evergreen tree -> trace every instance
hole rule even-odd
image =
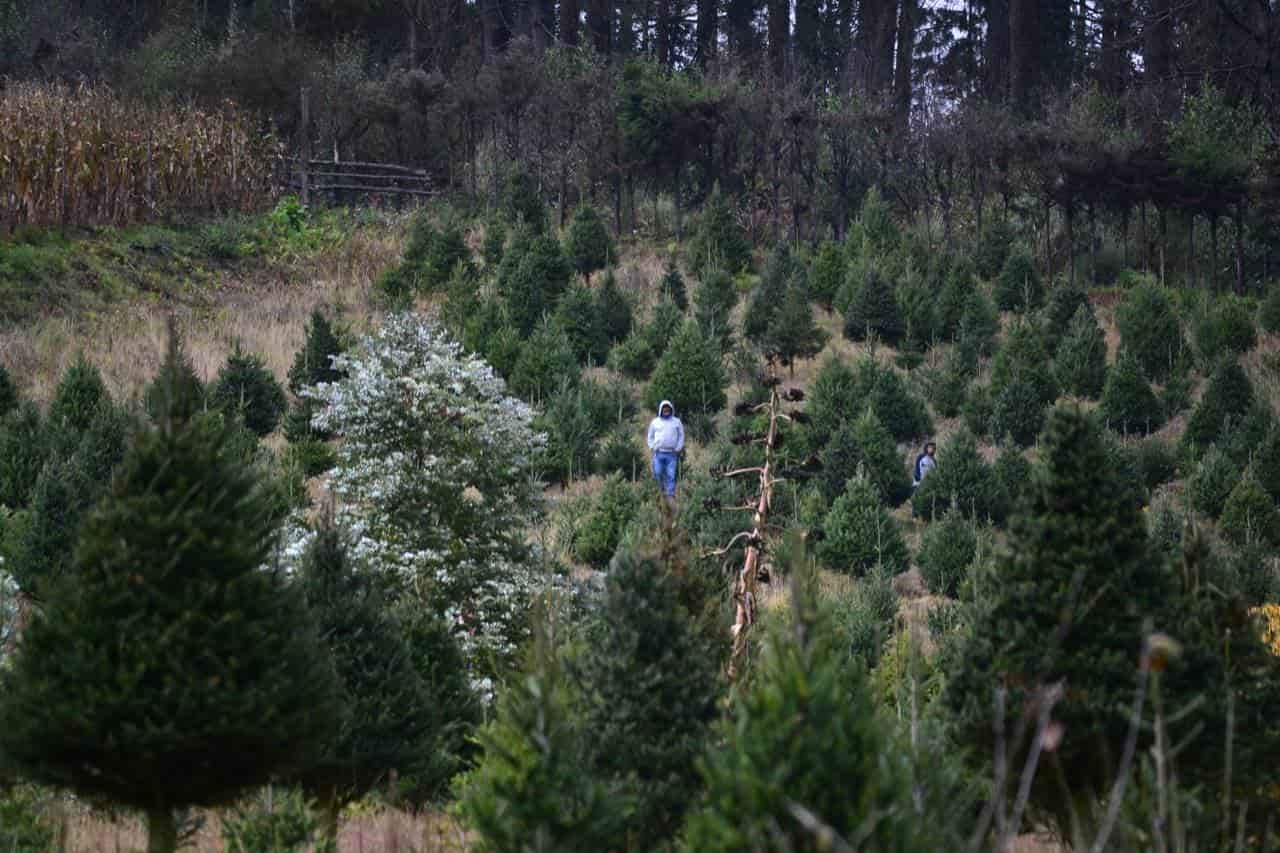
[[[727,345],[732,335],[730,315],[737,302],[738,294],[732,277],[721,270],[713,269],[705,272],[695,296],[694,305],[694,316],[705,335],[714,335],[724,349]]]
[[[37,478],[51,450],[50,436],[35,404],[25,400],[0,421],[0,505],[15,509],[26,506]]]
[[[892,574],[908,569],[908,554],[896,522],[889,515],[876,485],[862,471],[846,483],[844,491],[834,502],[822,525],[824,537],[818,544],[816,551],[818,559],[833,571],[860,576],[879,565]]]
[[[1210,517],[1216,519],[1221,515],[1227,500],[1235,486],[1240,480],[1241,470],[1224,451],[1212,445],[1199,461],[1187,482],[1187,491],[1192,507]]]
[[[813,450],[819,450],[828,443],[843,423],[859,410],[859,403],[865,408],[865,401],[860,399],[860,394],[866,390],[859,387],[858,378],[851,366],[833,354],[824,361],[810,388],[805,411],[810,422],[803,429],[806,445]]]
[[[1145,434],[1159,428],[1163,421],[1162,409],[1136,358],[1126,351],[1121,353],[1116,364],[1108,373],[1101,400],[1100,413],[1110,428],[1121,434]]]
[[[0,362],[0,420],[3,420],[6,415],[17,408],[20,400],[16,386],[4,365]]]
[[[546,210],[544,206],[535,180],[526,171],[516,171],[509,176],[506,182],[503,204],[505,214],[510,222],[534,235],[539,235],[545,232],[547,225]]]
[[[1203,311],[1195,321],[1193,329],[1196,350],[1201,364],[1212,366],[1222,358],[1239,356],[1254,348],[1257,343],[1257,335],[1251,310],[1239,299],[1232,297],[1222,297]]]
[[[10,528],[0,540],[0,552],[5,568],[22,591],[31,598],[43,600],[48,584],[63,574],[71,558],[80,521],[99,491],[98,483],[86,479],[74,464],[64,459],[54,459],[47,462],[34,482],[29,509],[17,516]]]
[[[1273,546],[1280,542],[1280,515],[1273,500],[1260,483],[1251,466],[1236,484],[1225,502],[1220,520],[1223,533],[1234,542],[1241,543],[1261,542]]]
[[[696,759],[705,752],[722,689],[719,649],[724,645],[717,632],[702,623],[706,606],[685,546],[670,542],[671,532],[650,531],[661,539],[657,547],[623,549],[611,566],[603,605],[588,634],[590,640],[573,668],[586,700],[585,714],[596,775],[607,780],[615,795],[634,806],[627,820],[627,838],[635,849],[657,849],[674,835],[701,788]]]
[[[93,419],[100,404],[105,400],[109,402],[109,396],[98,368],[87,361],[81,352],[72,366],[67,369],[55,390],[47,421],[49,428],[77,435],[85,431]]]
[[[176,808],[221,804],[304,761],[333,732],[335,686],[331,668],[300,598],[273,572],[263,571],[273,549],[276,517],[261,475],[226,451],[230,433],[216,415],[183,422],[165,416],[161,428],[141,434],[121,465],[108,500],[86,520],[71,572],[51,587],[45,606],[25,630],[21,651],[0,677],[5,701],[0,704],[0,750],[31,779],[143,811],[148,820],[151,852],[168,853],[176,848]]]
[[[927,528],[923,536],[917,560],[923,582],[930,593],[955,598],[976,557],[978,542],[974,522],[955,509],[951,509]]]
[[[1273,426],[1258,447],[1253,462],[1254,469],[1259,481],[1275,501],[1280,505],[1280,428]]]
[[[788,286],[798,266],[787,244],[778,244],[771,251],[758,285],[753,293],[744,318],[744,334],[750,342],[759,345],[767,334],[788,293]]]
[[[948,340],[955,340],[960,333],[961,325],[970,296],[976,289],[972,268],[967,262],[956,259],[948,269],[943,287],[938,296],[938,324],[940,333]]]
[[[1043,284],[1036,269],[1033,257],[1024,247],[1019,246],[1008,255],[994,284],[994,296],[996,304],[1001,310],[1028,312],[1038,308],[1044,300]]]
[[[624,529],[634,518],[639,507],[638,496],[621,475],[614,474],[606,479],[599,497],[574,534],[573,550],[577,558],[600,570],[608,567],[618,547]]]
[[[1181,323],[1176,309],[1166,291],[1153,285],[1141,285],[1128,293],[1116,312],[1116,323],[1120,333],[1122,347],[1133,354],[1148,377],[1157,382],[1165,381],[1182,357],[1185,346]]]
[[[733,275],[747,270],[751,262],[751,246],[722,195],[717,189],[707,204],[687,245],[686,254],[686,266],[696,276],[703,279],[710,270],[721,269]]]
[[[556,323],[548,321],[542,323],[532,335],[521,345],[518,357],[510,374],[511,389],[523,398],[536,403],[542,402],[561,389],[577,384],[581,372],[575,353],[566,334]]]
[[[998,276],[1003,269],[1014,246],[1016,238],[1016,233],[1011,223],[1005,218],[997,218],[987,223],[980,236],[972,258],[975,272],[985,280],[990,280]]]
[[[689,305],[687,290],[684,278],[681,274],[674,256],[669,259],[659,286],[661,298],[669,300],[677,306],[682,312],[687,311]]]
[[[1034,384],[1016,379],[995,390],[990,421],[990,432],[999,439],[1010,439],[1019,446],[1024,447],[1034,443],[1043,425],[1047,404],[1041,400]]]
[[[602,319],[597,310],[596,301],[591,291],[582,285],[572,287],[559,298],[553,322],[562,332],[579,363],[586,365],[603,362],[609,349],[609,338]]]
[[[840,244],[827,240],[822,243],[813,262],[809,278],[811,295],[818,304],[828,311],[832,310],[836,296],[845,281],[846,273],[846,258]]]
[[[992,470],[980,456],[974,436],[965,429],[953,435],[938,451],[936,466],[916,490],[912,502],[914,514],[931,520],[953,505],[968,518],[1002,520],[1006,509],[1000,487]]]
[[[616,278],[610,270],[605,276],[596,294],[595,311],[600,321],[605,337],[610,344],[615,344],[625,339],[631,332],[633,325],[633,313],[631,304],[618,286]]]
[[[167,340],[165,357],[158,372],[148,385],[144,395],[145,407],[153,422],[158,423],[162,414],[169,413],[183,421],[191,419],[204,405],[206,389],[185,351],[182,338],[175,327],[171,323]]]
[[[1082,305],[1071,319],[1065,333],[1057,347],[1053,365],[1054,377],[1059,387],[1065,392],[1092,399],[1101,395],[1107,374],[1107,351],[1104,333],[1088,305]]]
[[[1183,437],[1186,444],[1193,448],[1202,448],[1211,443],[1228,439],[1230,431],[1248,415],[1254,404],[1254,395],[1252,385],[1246,373],[1236,360],[1228,358],[1220,362],[1212,374],[1202,397],[1193,410]]]
[[[238,344],[220,371],[209,392],[210,401],[214,406],[227,412],[239,414],[247,428],[259,436],[265,436],[272,432],[279,423],[286,407],[285,392],[260,356],[244,352]]]
[[[439,733],[432,730],[429,709],[435,700],[415,666],[404,629],[393,617],[389,603],[375,584],[372,574],[353,565],[344,535],[330,517],[324,517],[303,555],[299,576],[302,591],[336,670],[340,711],[336,736],[324,741],[316,756],[291,779],[319,804],[324,819],[325,839],[336,847],[339,812],[346,804],[365,795],[386,778],[391,769],[406,769],[433,757]]]
[[[856,235],[866,253],[875,256],[883,257],[897,248],[900,238],[899,230],[893,220],[888,206],[878,186],[872,186],[863,198],[858,217]]]
[[[584,276],[588,276],[597,270],[603,269],[616,259],[615,251],[607,229],[594,208],[585,205],[577,209],[571,222],[565,248],[565,253],[576,271]]]
[[[720,350],[715,341],[704,337],[696,322],[688,320],[680,328],[656,366],[647,393],[647,401],[654,411],[662,399],[670,400],[682,418],[692,415],[711,416],[723,409],[727,401],[726,392],[727,382]]]
[[[880,421],[873,409],[868,407],[860,417],[840,425],[821,454],[822,469],[817,482],[823,497],[829,502],[836,500],[843,492],[847,482],[861,470],[876,487],[884,503],[895,507],[910,495],[911,484],[893,437]]]
[[[1062,680],[1066,689],[1052,713],[1074,736],[1065,738],[1054,753],[1079,803],[1103,794],[1115,779],[1107,758],[1118,756],[1129,726],[1127,712],[1134,688],[1135,666],[1143,642],[1143,620],[1160,614],[1169,590],[1168,577],[1148,547],[1144,523],[1129,488],[1112,466],[1098,426],[1082,411],[1061,407],[1052,414],[1027,512],[1013,517],[1010,548],[1000,554],[993,582],[971,612],[971,630],[960,636],[956,659],[968,664],[954,669],[943,691],[944,705],[967,742],[986,745],[993,740],[992,691],[1000,683],[1010,691],[1006,707],[1018,709],[1036,701],[1034,690]],[[1064,832],[1071,827],[1058,778],[1046,773],[1037,775],[1031,800],[1054,816]],[[1022,756],[1014,755],[1011,766],[1022,766]]]
[[[879,364],[869,357],[861,360],[858,364],[852,389],[852,400],[859,405],[845,410],[844,418],[849,416],[863,406],[869,404],[880,420],[897,441],[905,441],[926,435],[932,431],[932,423],[923,400],[908,389],[900,374],[891,367]]]
[[[1273,283],[1267,289],[1266,293],[1262,300],[1259,314],[1260,324],[1265,331],[1274,334],[1280,334],[1280,288]]]
[[[1002,346],[996,355],[992,370],[992,390],[997,399],[1002,391],[1009,385],[1015,382],[1023,383],[1033,390],[1035,398],[1042,404],[1052,403],[1057,398],[1057,390],[1043,338],[1039,331],[1029,322],[1019,320],[1013,323]]]
[[[975,288],[968,295],[960,323],[957,340],[966,342],[977,349],[980,355],[989,355],[994,351],[996,338],[1000,328],[1000,320],[995,306],[982,290]]]
[[[1041,326],[1046,348],[1051,356],[1056,356],[1060,344],[1069,333],[1074,319],[1082,309],[1096,322],[1087,294],[1082,287],[1065,284],[1061,284],[1052,290],[1042,313]]]
[[[296,353],[288,375],[288,388],[294,395],[298,394],[303,386],[314,385],[324,382],[335,382],[341,378],[341,374],[332,364],[332,357],[341,354],[343,348],[327,318],[319,308],[313,310],[305,330],[305,340],[302,348]]]
[[[545,313],[550,312],[568,285],[573,271],[559,244],[552,237],[533,238],[522,252],[513,247],[508,253],[499,272],[498,289],[506,301],[509,319],[524,336],[530,334]]]
[[[785,299],[765,332],[762,342],[767,352],[776,355],[782,364],[788,366],[794,375],[794,360],[814,358],[826,344],[827,334],[815,325],[809,301],[801,289],[794,284],[788,288]]]
[[[875,264],[866,267],[861,281],[850,280],[847,285],[854,288],[844,320],[843,335],[852,340],[861,341],[873,334],[882,341],[892,346],[898,343],[905,332],[905,326],[893,286]]]
[[[422,256],[411,261],[406,256],[406,260],[414,267],[415,284],[418,290],[433,292],[444,289],[460,266],[469,275],[474,274],[470,250],[461,229],[457,224],[450,222],[434,235]]]

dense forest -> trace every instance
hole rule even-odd
[[[1280,11],[1262,0],[476,0],[0,0],[0,850],[195,850],[792,851],[1265,851],[1279,848],[1280,558],[1280,146]],[[663,402],[681,419],[673,498],[661,497],[650,441]],[[312,180],[346,163],[350,187]]]

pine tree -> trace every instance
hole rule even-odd
[[[506,182],[504,197],[504,211],[509,221],[532,234],[539,235],[546,231],[547,223],[546,210],[536,183],[532,176],[523,171],[516,171],[509,176]]]
[[[35,404],[25,400],[0,421],[0,505],[15,509],[26,506],[37,478],[52,449],[49,432]]]
[[[684,418],[690,415],[712,416],[726,406],[727,378],[724,371],[721,352],[715,341],[705,338],[695,321],[688,320],[680,328],[656,366],[647,394],[647,401],[654,411],[661,400],[666,399],[672,402],[678,415]]]
[[[890,345],[896,345],[906,331],[901,310],[892,286],[874,263],[866,268],[861,281],[850,280],[849,285],[855,288],[845,316],[843,329],[845,337],[860,342],[871,335]]]
[[[1255,472],[1259,481],[1275,501],[1280,505],[1280,427],[1273,426],[1259,445],[1255,454],[1253,464]]]
[[[944,285],[938,297],[938,323],[941,334],[948,340],[955,340],[959,334],[966,307],[971,293],[975,292],[975,285],[972,268],[968,263],[960,259],[956,259],[951,264],[946,276]]]
[[[994,305],[982,290],[975,288],[968,294],[957,335],[957,341],[963,341],[976,348],[980,355],[990,355],[995,349],[996,337],[1000,329],[1000,319]]]
[[[823,522],[824,537],[818,544],[816,551],[818,559],[833,571],[860,576],[879,565],[892,574],[908,569],[908,554],[896,522],[889,515],[876,486],[862,471],[846,482],[844,492],[833,503]]]
[[[738,294],[731,276],[720,270],[710,270],[704,274],[694,299],[694,316],[705,335],[713,336],[720,342],[722,349],[726,347],[732,335],[730,315],[737,302]]]
[[[1162,409],[1136,358],[1127,352],[1122,352],[1115,365],[1108,373],[1101,400],[1100,413],[1110,428],[1121,434],[1145,434],[1159,428],[1163,421]]]
[[[1273,546],[1280,541],[1280,515],[1273,500],[1260,483],[1251,466],[1233,488],[1224,505],[1220,520],[1222,531],[1229,538],[1238,543],[1262,542]]]
[[[971,614],[972,630],[961,637],[959,655],[969,666],[957,668],[944,688],[943,703],[969,743],[991,744],[993,728],[992,690],[1001,683],[1010,691],[1005,706],[1018,710],[1036,701],[1035,689],[1063,680],[1066,689],[1052,713],[1075,736],[1064,739],[1054,754],[1079,801],[1106,791],[1115,777],[1107,758],[1118,756],[1129,725],[1126,711],[1133,692],[1145,618],[1159,617],[1170,589],[1167,575],[1148,547],[1144,522],[1132,494],[1110,460],[1099,426],[1083,411],[1063,407],[1052,413],[1028,507],[1012,520],[1010,548],[999,556],[994,576],[1000,580],[988,586]],[[1049,774],[1040,774],[1033,789],[1032,801],[1056,817],[1062,830],[1070,828],[1060,786]],[[1013,756],[1013,766],[1022,766],[1022,756]]]
[[[1257,335],[1251,310],[1239,299],[1232,297],[1223,297],[1203,311],[1194,323],[1193,331],[1195,344],[1200,363],[1211,366],[1222,358],[1239,356],[1254,348],[1257,343]]]
[[[844,283],[846,275],[846,257],[840,244],[827,240],[822,243],[813,262],[810,277],[810,291],[814,300],[826,310],[831,312],[837,294]]]
[[[991,468],[981,459],[974,436],[966,430],[959,430],[939,449],[936,466],[916,490],[912,502],[914,515],[933,520],[954,504],[957,509],[970,519],[1002,521],[1006,509],[1000,487]]]
[[[4,365],[0,362],[0,422],[11,411],[16,410],[20,400],[16,386]]]
[[[672,531],[652,531],[660,546],[621,551],[610,569],[604,603],[588,634],[591,639],[572,669],[586,699],[585,715],[596,775],[607,780],[615,795],[634,805],[627,821],[627,835],[635,849],[657,849],[674,835],[701,788],[696,759],[705,752],[721,693],[720,650],[724,645],[716,631],[701,623],[706,607],[684,544],[668,542]]]
[[[905,441],[926,435],[932,431],[932,424],[925,402],[907,387],[901,375],[891,367],[878,364],[873,358],[868,357],[861,360],[857,366],[851,399],[860,405],[847,409],[844,416],[848,417],[864,405],[870,405],[883,425],[887,428],[896,440]]]
[[[1107,376],[1106,347],[1105,336],[1089,306],[1083,304],[1071,319],[1066,331],[1057,347],[1053,367],[1054,376],[1059,387],[1065,392],[1092,399],[1101,394]]]
[[[519,354],[509,377],[512,391],[531,402],[540,403],[562,389],[577,384],[581,371],[574,351],[566,334],[556,323],[548,321],[542,323],[537,329],[520,347]]]
[[[1041,333],[1029,322],[1018,320],[1012,324],[1000,349],[996,355],[992,370],[992,390],[997,399],[1005,387],[1015,382],[1020,382],[1030,387],[1034,392],[1035,398],[1042,404],[1050,404],[1057,398],[1057,389]]]
[[[1054,288],[1050,293],[1048,301],[1043,310],[1041,323],[1045,345],[1050,355],[1056,356],[1060,344],[1069,333],[1074,319],[1081,310],[1093,318],[1093,310],[1089,303],[1087,294],[1083,288],[1067,284],[1063,284]]]
[[[572,546],[576,557],[601,571],[609,566],[621,540],[624,528],[631,522],[639,508],[638,496],[621,475],[614,474],[606,479],[599,497],[574,534]]]
[[[1116,324],[1120,333],[1122,347],[1133,354],[1148,377],[1157,382],[1167,379],[1182,356],[1185,346],[1181,323],[1176,308],[1166,291],[1153,285],[1142,285],[1129,292],[1116,311]]]
[[[767,352],[776,355],[781,364],[788,366],[794,376],[794,364],[797,359],[810,359],[817,355],[826,344],[827,336],[814,322],[809,301],[801,289],[793,284],[787,291],[785,299],[764,335],[762,342]]]
[[[616,259],[615,251],[607,229],[594,208],[586,205],[578,208],[571,222],[565,248],[566,255],[578,273],[588,276],[597,270],[603,269]]]
[[[86,520],[71,572],[51,588],[44,608],[26,629],[21,651],[0,677],[0,750],[31,779],[145,812],[150,830],[149,851],[169,853],[176,847],[175,809],[190,805],[219,805],[304,761],[333,732],[335,687],[331,668],[300,599],[276,573],[262,570],[273,549],[276,517],[261,475],[225,450],[230,433],[214,415],[186,423],[165,417],[160,428],[140,434],[118,472],[109,499]]]
[[[569,288],[559,299],[553,321],[566,337],[570,348],[580,364],[588,365],[603,362],[608,352],[609,338],[601,317],[596,309],[596,301],[589,288],[580,285]]]
[[[721,193],[717,190],[712,195],[700,218],[686,248],[686,266],[696,277],[703,278],[709,271],[717,269],[725,270],[732,275],[746,270],[751,264],[751,246]]]
[[[196,372],[184,348],[181,336],[171,322],[167,341],[165,357],[158,372],[148,385],[144,395],[146,409],[153,422],[158,423],[161,416],[166,413],[182,421],[190,420],[204,405],[206,389]]]
[[[904,464],[893,438],[870,407],[861,416],[840,426],[821,453],[822,470],[817,481],[819,488],[827,502],[833,502],[843,493],[846,483],[861,470],[875,485],[883,502],[891,506],[897,506],[910,495],[911,487]]]
[[[900,238],[900,233],[892,218],[890,210],[878,186],[872,186],[865,195],[860,208],[856,229],[856,238],[870,255],[883,256],[897,248]]]
[[[993,292],[996,304],[1002,310],[1029,312],[1039,307],[1044,299],[1043,285],[1030,252],[1020,246],[1011,251],[994,283]]]
[[[505,298],[510,320],[523,335],[529,335],[546,312],[550,312],[568,285],[572,274],[572,269],[559,244],[552,237],[537,237],[527,243],[527,248],[512,246],[499,271],[498,290]]]
[[[5,567],[23,593],[34,599],[43,599],[48,585],[64,573],[71,558],[77,531],[81,519],[97,494],[98,484],[85,478],[73,463],[64,459],[54,459],[44,465],[33,485],[30,508],[18,517],[0,541],[0,553]]]
[[[624,340],[630,333],[633,327],[633,310],[630,302],[618,286],[616,278],[610,270],[605,276],[596,294],[595,310],[599,318],[607,341],[612,345]]]
[[[246,427],[259,436],[266,436],[276,428],[286,408],[286,397],[283,389],[259,355],[243,352],[238,343],[209,390],[210,402],[218,409],[241,416]]]
[[[669,258],[659,288],[661,298],[669,300],[677,306],[682,312],[687,311],[689,306],[687,290],[684,278],[681,274],[675,256]]]
[[[110,400],[99,369],[87,361],[81,352],[71,367],[63,374],[50,405],[47,423],[51,429],[67,432],[77,435],[87,429],[94,417],[98,407],[104,400]]]
[[[990,421],[990,432],[999,439],[1010,439],[1018,446],[1025,447],[1034,443],[1044,423],[1047,404],[1041,400],[1034,384],[1016,379],[995,390]]]
[[[410,253],[406,252],[406,262],[411,268],[417,290],[432,292],[442,290],[452,278],[456,270],[461,267],[467,275],[475,274],[471,259],[471,251],[466,242],[464,234],[457,224],[449,222],[439,231],[434,233],[420,257],[410,257]]]
[[[1187,491],[1192,507],[1211,518],[1218,518],[1223,511],[1227,500],[1235,486],[1240,480],[1241,470],[1224,451],[1212,445],[1199,461],[1187,482]]]
[[[925,587],[932,594],[956,597],[977,554],[978,540],[973,521],[964,517],[958,510],[950,509],[926,529],[922,540],[917,560]]]
[[[787,295],[789,285],[798,265],[787,244],[778,244],[770,253],[758,285],[752,294],[744,319],[743,330],[747,339],[756,345],[760,344],[771,326]]]
[[[1182,440],[1191,448],[1202,448],[1213,442],[1228,440],[1230,431],[1246,417],[1254,405],[1254,395],[1252,385],[1246,373],[1235,359],[1230,358],[1221,361],[1209,379],[1205,392],[1193,410]]]
[[[305,330],[305,342],[296,355],[288,373],[288,388],[295,396],[305,386],[338,381],[342,374],[332,365],[332,357],[341,354],[343,348],[330,323],[319,308],[313,310]]]

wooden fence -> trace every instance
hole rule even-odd
[[[304,205],[324,199],[337,203],[355,199],[382,196],[397,198],[429,197],[436,194],[429,176],[425,171],[394,164],[357,161],[341,162],[298,158],[285,158],[286,172],[282,183],[290,191],[298,193]]]

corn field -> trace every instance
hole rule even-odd
[[[0,235],[20,226],[81,226],[122,225],[181,212],[244,210],[258,206],[271,196],[279,152],[273,138],[256,130],[250,117],[230,104],[216,112],[183,105],[154,106],[125,100],[108,89],[32,83],[11,83],[0,88]]]

